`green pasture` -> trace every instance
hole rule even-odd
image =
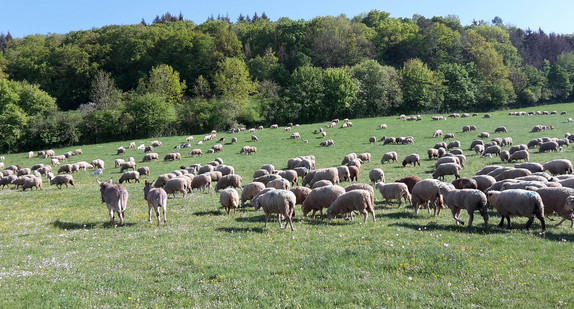
[[[264,229],[264,214],[253,210],[250,204],[229,217],[220,206],[218,194],[195,192],[184,199],[181,195],[168,201],[167,227],[147,222],[147,205],[143,198],[143,182],[126,184],[130,196],[126,213],[126,227],[110,226],[106,205],[101,202],[97,179],[88,171],[74,174],[77,187],[60,190],[44,181],[44,190],[25,191],[6,188],[0,191],[0,294],[0,308],[112,307],[293,308],[351,308],[356,307],[385,308],[574,307],[574,231],[567,222],[557,228],[551,221],[544,235],[537,220],[530,231],[524,230],[526,218],[514,218],[514,230],[496,227],[501,217],[490,210],[490,228],[485,230],[481,216],[477,216],[472,229],[455,225],[449,210],[435,217],[422,210],[417,216],[411,208],[387,206],[376,191],[376,222],[315,219],[302,217],[300,210],[294,220],[295,232],[281,229],[275,220]],[[422,115],[424,120],[406,122],[395,116],[352,120],[354,127],[326,129],[328,139],[334,139],[335,147],[320,147],[321,136],[313,132],[328,123],[305,124],[286,132],[282,123],[276,131],[267,129],[234,134],[218,132],[217,137],[225,137],[224,152],[196,157],[187,156],[188,149],[174,150],[173,146],[185,142],[186,136],[157,138],[164,144],[156,149],[161,157],[157,162],[141,163],[143,152],[128,148],[125,156],[115,156],[117,146],[128,147],[129,141],[56,149],[56,155],[81,147],[83,154],[71,158],[70,162],[104,159],[106,168],[99,180],[118,179],[120,175],[113,159],[134,157],[140,166],[148,165],[152,171],[149,179],[194,163],[205,164],[219,156],[249,183],[255,170],[268,162],[283,170],[289,158],[314,154],[318,168],[338,166],[346,153],[371,152],[373,160],[362,165],[360,182],[368,182],[368,171],[376,167],[383,168],[387,182],[406,176],[431,177],[435,160],[427,160],[426,150],[443,139],[431,137],[436,129],[454,133],[468,159],[461,175],[470,177],[487,164],[502,164],[498,158],[486,159],[477,156],[467,148],[479,132],[488,131],[491,138],[512,136],[515,144],[526,143],[537,136],[564,137],[565,132],[574,132],[574,123],[567,123],[567,117],[574,117],[574,103],[527,108],[523,111],[556,110],[558,115],[508,116],[508,111],[492,112],[493,118],[474,117],[432,121],[429,115]],[[399,163],[380,165],[381,156],[387,151],[397,151],[400,161],[411,152],[422,156],[421,166],[404,168]],[[415,145],[396,145],[368,144],[369,136],[415,136]],[[6,166],[16,163],[28,168],[37,163],[50,164],[48,159],[27,157],[26,153],[4,154]],[[563,153],[541,153],[531,149],[531,161],[543,163],[556,158],[574,159],[574,150],[566,148]],[[201,148],[205,154],[217,141],[197,142],[204,137],[196,134],[193,148]],[[164,162],[162,157],[169,152],[182,152],[183,161]],[[258,153],[250,156],[238,154],[243,145],[257,146]],[[538,124],[554,126],[554,130],[530,134],[531,127]],[[477,125],[478,132],[462,133],[462,125]],[[504,125],[509,133],[494,134],[494,128]],[[300,132],[302,139],[288,139],[292,132]],[[229,143],[234,135],[240,140],[235,146]],[[154,139],[134,140],[147,145]],[[378,130],[380,123],[387,123],[388,129]],[[252,133],[259,137],[259,142],[251,142]],[[465,222],[468,217],[464,212],[461,217]]]

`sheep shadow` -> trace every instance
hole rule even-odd
[[[198,216],[216,216],[221,215],[226,212],[218,210],[211,210],[209,211],[200,211],[193,213],[193,215]]]
[[[258,227],[250,228],[238,228],[225,227],[221,228],[217,228],[216,231],[221,232],[232,233],[230,234],[237,233],[248,233],[252,232],[257,233],[262,233],[264,232],[263,228]]]
[[[106,228],[112,228],[117,225],[118,225],[119,221],[115,221],[113,226],[110,221],[102,222],[79,223],[73,222],[65,222],[58,219],[52,223],[52,226],[58,229],[63,230],[89,230],[99,228],[101,227]],[[126,222],[124,226],[126,227],[135,225],[135,223]]]
[[[390,213],[384,213],[380,216],[387,218],[394,219],[413,219],[418,218],[418,215],[414,213],[415,212],[411,210],[411,211],[396,212]]]
[[[313,226],[325,226],[329,225],[336,226],[344,226],[353,224],[358,220],[362,223],[363,218],[364,217],[360,216],[359,217],[355,217],[355,221],[345,220],[340,218],[337,220],[333,219],[333,220],[326,219],[328,218],[322,219],[318,218],[306,220],[305,224]],[[370,220],[370,218],[367,219]]]
[[[393,223],[388,226],[398,226],[414,230],[437,231],[444,231],[479,234],[507,234],[513,231],[520,231],[536,235],[542,238],[557,241],[574,241],[574,235],[570,234],[558,234],[548,230],[544,233],[541,233],[540,229],[540,225],[533,225],[530,230],[525,230],[525,224],[517,224],[513,223],[513,227],[509,230],[506,225],[503,227],[499,227],[495,216],[494,220],[489,220],[489,227],[485,229],[483,221],[479,219],[474,221],[473,227],[469,229],[467,225],[455,225],[453,220],[453,224],[440,225],[435,221],[430,221],[426,224],[421,225],[405,223]]]

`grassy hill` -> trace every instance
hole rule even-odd
[[[455,225],[449,210],[435,218],[423,210],[417,216],[411,208],[387,207],[376,192],[376,222],[313,219],[301,217],[300,210],[294,221],[296,231],[282,230],[275,221],[264,228],[264,214],[248,206],[228,217],[220,206],[218,194],[195,192],[184,199],[180,196],[168,201],[168,226],[158,226],[147,222],[147,204],[143,198],[143,184],[126,184],[130,195],[125,227],[112,228],[95,179],[89,172],[74,173],[76,188],[60,190],[44,183],[44,191],[0,190],[0,254],[0,293],[0,307],[113,307],[127,305],[131,307],[331,307],[568,307],[574,303],[574,276],[572,272],[574,232],[567,224],[557,227],[550,225],[546,234],[540,234],[540,225],[536,220],[531,231],[524,231],[525,218],[514,218],[514,231],[496,227],[500,219],[494,210],[489,211],[491,227],[485,230],[479,215],[472,230]],[[387,182],[409,175],[429,178],[436,161],[427,159],[426,150],[443,139],[431,138],[436,129],[454,133],[461,142],[468,159],[461,175],[470,177],[487,164],[502,164],[498,158],[484,159],[467,150],[479,132],[488,131],[491,138],[512,136],[516,145],[541,136],[563,137],[566,132],[574,132],[574,124],[566,122],[574,113],[574,103],[541,107],[537,109],[567,111],[569,115],[508,116],[508,111],[491,113],[493,118],[474,117],[432,121],[429,115],[423,115],[423,121],[406,122],[395,117],[352,119],[354,127],[326,129],[327,137],[335,141],[335,147],[320,147],[321,136],[313,133],[326,123],[302,125],[289,132],[267,129],[255,132],[260,142],[251,142],[251,133],[217,134],[226,138],[223,152],[191,158],[187,156],[188,149],[174,150],[173,146],[184,142],[187,136],[160,138],[164,146],[156,148],[161,158],[169,152],[180,151],[184,157],[183,161],[140,163],[143,152],[128,148],[126,156],[115,156],[117,146],[127,147],[130,141],[81,146],[84,154],[71,158],[71,162],[104,159],[107,168],[99,180],[118,179],[121,174],[113,166],[114,159],[134,157],[140,166],[149,166],[152,174],[149,179],[194,163],[204,164],[219,156],[249,183],[255,170],[268,162],[284,170],[288,159],[300,155],[315,154],[318,168],[340,165],[344,154],[370,152],[374,159],[361,167],[360,182],[368,182],[368,171],[378,166],[384,169]],[[403,167],[399,164],[379,164],[382,154],[396,150],[400,161],[408,154],[419,153],[423,159],[420,167]],[[368,144],[369,136],[415,136],[415,145],[396,145]],[[31,158],[22,153],[6,155],[5,165],[20,164],[26,168],[38,163],[49,164],[49,159]],[[543,163],[556,158],[573,159],[571,148],[562,153],[538,153],[536,149],[531,152],[531,161]],[[258,153],[250,156],[240,155],[239,151],[243,145],[257,146]],[[554,125],[553,131],[529,133],[536,124]],[[478,132],[462,133],[462,125],[477,125]],[[205,152],[217,142],[209,141],[195,146]],[[502,125],[508,127],[509,133],[493,134],[495,128]],[[303,137],[298,140],[288,139],[295,130]],[[57,155],[78,148],[56,149]],[[229,144],[233,135],[240,141],[235,145]],[[382,122],[389,126],[385,131],[377,128]],[[152,139],[134,141],[148,145]],[[203,138],[197,134],[194,145]]]

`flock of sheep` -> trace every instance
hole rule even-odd
[[[296,213],[296,205],[300,205],[303,216],[320,214],[323,219],[323,209],[329,219],[339,216],[353,221],[354,214],[362,214],[365,224],[370,213],[375,223],[375,189],[388,204],[395,199],[401,207],[403,201],[412,206],[416,214],[424,207],[437,216],[441,210],[448,207],[456,224],[465,224],[460,218],[461,211],[466,210],[469,216],[468,227],[472,226],[475,211],[479,212],[488,228],[488,205],[492,206],[501,217],[500,227],[506,221],[511,228],[511,216],[528,217],[526,228],[530,227],[536,217],[541,222],[542,230],[546,229],[545,218],[555,215],[561,217],[561,223],[568,219],[574,228],[574,178],[571,161],[559,158],[543,164],[529,162],[529,152],[538,147],[538,152],[553,151],[558,152],[574,140],[574,135],[567,134],[564,138],[545,137],[531,140],[528,144],[513,145],[513,138],[494,138],[490,141],[481,140],[490,136],[488,132],[479,133],[468,149],[480,156],[499,156],[502,162],[525,161],[512,167],[493,165],[486,166],[471,178],[460,178],[460,172],[465,166],[467,158],[463,153],[461,142],[454,139],[456,134],[436,130],[431,137],[443,139],[427,151],[428,160],[436,160],[433,178],[422,179],[417,176],[410,176],[386,183],[383,168],[372,168],[368,174],[371,183],[356,183],[364,163],[372,160],[371,153],[350,153],[344,156],[340,166],[316,168],[315,156],[309,155],[289,159],[284,170],[278,170],[271,164],[265,164],[253,173],[253,182],[243,185],[243,177],[236,174],[234,166],[226,165],[220,157],[206,164],[193,164],[159,176],[152,182],[145,181],[143,191],[149,207],[149,222],[154,211],[159,225],[163,213],[163,223],[167,224],[167,196],[181,193],[184,198],[195,189],[210,193],[213,182],[221,204],[227,214],[250,201],[256,210],[263,209],[266,227],[270,216],[276,215],[281,227],[294,229],[292,220]],[[42,176],[46,176],[51,185],[76,187],[71,173],[94,168],[92,175],[101,175],[105,167],[104,161],[98,158],[90,163],[82,161],[71,164],[61,164],[74,156],[82,154],[82,149],[76,151],[57,156],[53,150],[39,151],[36,156],[50,159],[51,165],[37,164],[27,169],[15,164],[4,168],[4,163],[0,161],[2,190],[5,186],[42,189]],[[116,159],[114,165],[120,172],[119,184],[98,181],[102,202],[107,204],[112,226],[117,213],[121,225],[125,224],[125,213],[129,195],[122,183],[133,180],[139,183],[140,175],[150,176],[149,166],[137,166],[134,157],[128,160]],[[161,141],[154,141],[148,146],[130,143],[129,147],[145,152],[141,162],[159,161],[159,156],[153,149],[162,146]],[[384,137],[379,140],[373,136],[368,138],[369,143],[381,141],[386,145],[415,143],[415,137]],[[420,166],[420,154],[414,153],[403,157],[402,166]],[[399,162],[397,153],[389,150],[380,160],[382,166]],[[164,161],[183,160],[179,151],[165,155]],[[239,153],[249,155],[257,152],[257,147],[243,146]],[[194,137],[188,137],[185,144],[175,145],[176,149],[190,148]],[[217,138],[217,132],[213,131],[197,144]],[[208,152],[213,153],[223,151],[223,145],[217,143]],[[421,116],[400,116],[406,121],[421,121]],[[188,156],[199,156],[204,153],[200,149],[190,149]],[[476,131],[476,126],[463,126],[463,134]],[[536,132],[552,128],[538,124],[531,131]],[[340,128],[352,128],[352,123],[346,118]],[[495,128],[495,133],[508,133],[506,127]],[[120,146],[115,154],[126,155],[126,149]],[[334,128],[340,120],[336,119],[325,127]],[[296,140],[302,136],[294,131],[289,137]],[[453,183],[445,182],[445,176],[455,176]],[[469,117],[469,114],[453,114],[448,117]],[[326,137],[325,129],[321,128],[317,132]],[[251,142],[259,142],[258,138],[252,134]],[[58,167],[57,176],[52,173],[52,167]],[[379,129],[386,130],[387,124],[380,124]],[[232,129],[230,135],[245,129]],[[284,131],[291,131],[293,125],[289,124]],[[33,157],[36,153],[30,152],[27,157]],[[236,143],[238,138],[232,137],[232,143]],[[277,129],[279,125],[274,125],[269,129]],[[343,188],[343,182],[350,182]],[[432,120],[441,120],[442,116]]]

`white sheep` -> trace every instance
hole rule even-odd
[[[168,195],[173,193],[173,198],[175,198],[175,194],[176,192],[180,192],[182,193],[184,198],[185,198],[188,190],[188,183],[186,179],[176,177],[169,180],[167,182],[164,187],[164,189]]]
[[[128,172],[124,172],[119,179],[119,182],[120,184],[124,182],[125,181],[130,182],[130,180],[134,180],[135,182],[140,183],[139,179],[140,175],[141,174],[137,171],[126,171]]]
[[[326,186],[314,189],[309,193],[305,199],[302,204],[302,208],[303,216],[307,216],[310,211],[313,211],[312,217],[315,218],[315,212],[320,210],[321,218],[324,218],[322,208],[328,208],[337,197],[345,193],[345,188],[337,185],[331,186]]]
[[[463,221],[459,219],[461,210],[466,209],[469,216],[468,228],[471,228],[474,216],[474,211],[477,210],[479,211],[484,220],[485,228],[488,228],[488,217],[487,200],[486,196],[482,191],[474,189],[451,189],[451,187],[446,185],[441,185],[439,189],[440,193],[443,197],[444,203],[451,209],[453,218],[458,226],[458,223],[464,225]]]
[[[241,206],[243,206],[244,205],[246,201],[250,200],[258,194],[261,190],[265,189],[265,185],[263,183],[257,182],[253,182],[244,186],[241,196]]]
[[[241,189],[242,187],[242,181],[243,181],[241,176],[237,174],[229,174],[231,175],[226,175],[221,177],[217,182],[215,190],[215,192],[217,192],[222,189],[224,189],[228,187],[232,187]]]
[[[510,217],[516,215],[529,218],[526,224],[526,229],[529,229],[534,220],[534,217],[538,218],[541,223],[543,232],[546,230],[544,216],[544,206],[541,198],[539,194],[535,192],[518,189],[501,191],[488,191],[487,196],[488,202],[494,207],[501,216],[501,221],[498,226],[501,227],[504,225],[504,220],[506,217],[508,224],[508,228],[512,229]]]
[[[368,215],[370,212],[375,223],[376,221],[373,205],[371,199],[370,193],[365,190],[352,190],[341,195],[331,204],[327,210],[327,218],[332,219],[338,214],[350,214],[352,221],[353,217],[353,211],[357,211],[364,215],[364,219],[363,223],[366,223]]]
[[[393,183],[377,183],[375,186],[376,190],[377,188],[385,200],[387,204],[390,204],[390,200],[394,199],[398,200],[398,207],[400,207],[402,203],[403,198],[410,206],[411,202],[411,195],[408,190],[407,184],[400,182],[395,182]]]
[[[294,213],[294,208],[296,201],[296,197],[291,191],[283,190],[272,190],[254,198],[254,204],[256,212],[259,208],[263,208],[266,216],[265,221],[265,227],[266,227],[271,214],[277,214],[280,227],[282,228],[286,228],[288,222],[293,232],[295,230],[292,223],[292,217]],[[281,215],[287,220],[284,227],[281,224]]]
[[[370,181],[374,184],[380,181],[384,183],[385,181],[385,177],[384,172],[382,169],[378,168],[373,168],[369,173],[369,177]]]
[[[223,190],[220,195],[220,204],[223,206],[229,216],[230,210],[233,206],[234,212],[235,215],[239,202],[239,198],[238,193],[235,189],[231,188],[230,188]]]
[[[60,190],[62,187],[62,185],[65,185],[67,189],[71,184],[75,189],[75,185],[74,181],[73,176],[68,174],[53,176],[53,174],[48,177],[51,186],[56,185]]]

